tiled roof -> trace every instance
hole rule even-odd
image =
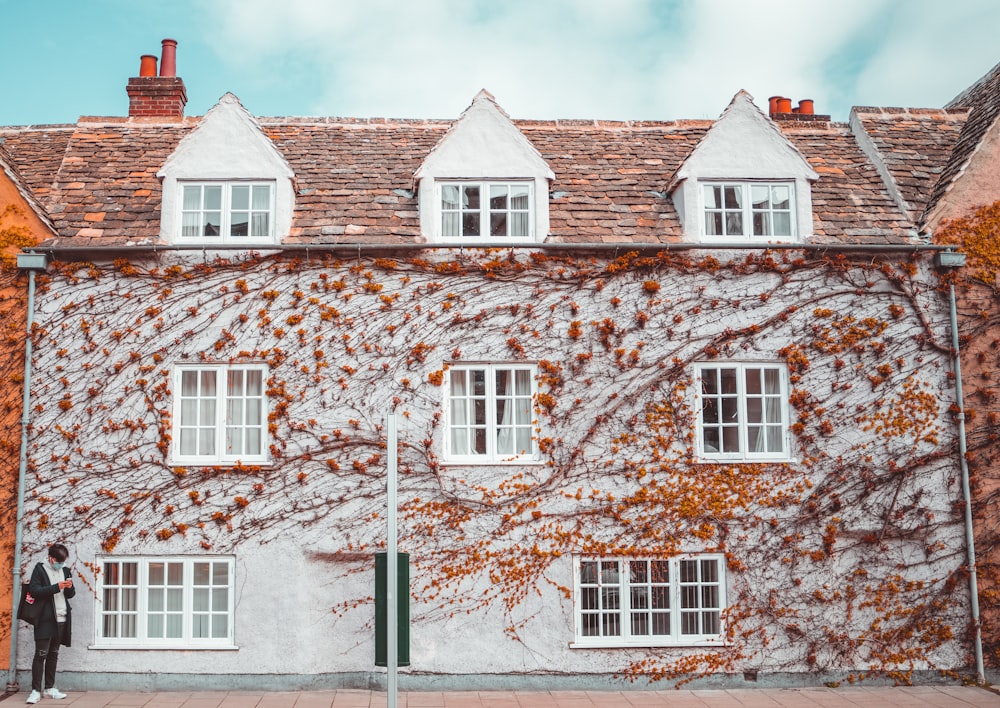
[[[258,122],[295,172],[296,201],[289,243],[421,242],[413,173],[454,122],[450,120],[415,120],[263,117]],[[681,240],[681,226],[666,188],[670,177],[711,125],[712,121],[640,122],[588,121],[517,121],[513,121],[557,175],[550,189],[550,242],[675,242]],[[156,242],[159,234],[160,182],[155,175],[182,137],[197,125],[199,118],[157,122],[153,119],[87,118],[74,126],[0,128],[0,137],[54,223],[62,245],[113,245]],[[821,177],[813,186],[815,240],[822,242],[907,243],[915,226],[898,207],[846,124],[790,121],[777,124]]]
[[[969,110],[968,117],[951,157],[935,187],[925,211],[926,216],[950,187],[956,177],[962,172],[988,130],[997,120],[1000,110],[1000,63],[995,67],[977,82],[947,104],[947,108],[965,108]]]
[[[963,109],[923,109],[856,107],[853,111],[890,174],[911,221],[918,222],[923,214],[935,185],[940,180],[969,113]]]

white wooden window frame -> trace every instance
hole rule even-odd
[[[700,211],[701,215],[700,228],[703,240],[724,242],[738,240],[773,242],[798,241],[797,211],[796,204],[796,184],[794,180],[701,180],[699,184]],[[752,197],[754,188],[767,188],[769,193],[768,205],[767,209],[755,209]],[[740,190],[742,204],[736,209],[726,208],[724,195],[727,188]],[[788,207],[783,209],[776,209],[773,205],[773,192],[777,186],[788,190]],[[786,214],[789,221],[789,234],[774,234],[774,214]],[[721,213],[722,234],[709,234],[708,220],[711,213]],[[754,234],[754,218],[758,215],[766,216],[769,224],[769,233]],[[714,208],[708,203],[707,190],[716,188],[722,189],[723,203]],[[739,214],[742,222],[740,232],[728,233],[727,213]]]
[[[574,609],[575,627],[574,648],[652,647],[663,646],[722,646],[724,642],[724,611],[726,607],[726,562],[723,554],[694,554],[667,558],[574,556]]]
[[[791,459],[791,443],[789,427],[789,388],[787,368],[783,363],[715,361],[696,364],[697,455],[704,460],[745,461],[752,462],[787,461]],[[748,372],[773,372],[777,380],[777,390],[767,391],[767,377],[757,386],[748,383]],[[732,390],[723,390],[723,386],[713,385],[708,376],[718,384],[721,370],[732,371],[736,375]],[[760,430],[772,433],[771,440],[780,443],[781,450],[767,449],[767,440],[760,440]],[[730,441],[736,440],[738,449],[724,452],[722,440],[727,436]],[[751,440],[759,441],[766,448],[761,450]],[[713,430],[718,434],[706,433],[706,429]]]
[[[176,464],[204,465],[234,463],[259,464],[268,462],[270,441],[268,433],[268,409],[266,392],[268,372],[265,364],[181,364],[175,366],[173,373],[172,461]],[[259,438],[259,451],[246,453],[244,446],[235,452],[227,451],[229,430],[241,431],[241,440],[245,440],[249,431],[256,431]],[[184,445],[191,435],[195,435],[196,445],[200,450],[199,430],[212,437],[215,453],[185,452]],[[246,392],[245,385],[248,372],[258,373],[260,381],[259,393],[250,394]],[[212,372],[215,378],[215,395],[202,392],[203,372]],[[241,374],[244,382],[244,391],[241,395],[230,390],[230,372]],[[184,375],[197,375],[198,388],[194,396],[184,392]],[[246,420],[246,414],[256,409],[255,420]],[[244,418],[238,421],[233,419],[233,413],[241,414]],[[201,406],[213,402],[212,410],[205,410],[210,406]]]
[[[524,242],[535,241],[536,221],[535,185],[533,180],[508,180],[438,180],[435,184],[435,192],[437,208],[437,232],[443,242],[484,242],[499,241]],[[456,188],[461,192],[466,187],[479,187],[479,208],[475,210],[467,209],[461,201],[456,209],[447,209],[444,197],[446,188]],[[446,215],[455,215],[458,219],[460,232],[464,230],[463,215],[467,213],[478,213],[479,227],[479,234],[446,234],[444,223]],[[501,210],[491,209],[491,187],[502,187],[508,190],[507,208]],[[527,206],[523,209],[513,209],[508,191],[512,188],[522,188],[527,190],[526,200]],[[490,234],[493,213],[505,213],[506,234],[494,235]],[[511,215],[526,214],[527,233],[511,235],[513,220]]]
[[[228,556],[99,556],[96,561],[101,570],[96,591],[94,648],[167,649],[234,649],[235,582],[234,578],[235,558]]]
[[[213,243],[230,244],[256,244],[269,245],[275,243],[276,197],[275,181],[266,180],[224,180],[190,181],[177,181],[178,196],[177,243],[209,244]],[[205,213],[219,212],[219,234],[204,234]],[[247,213],[247,235],[232,234],[234,213]],[[246,187],[249,191],[247,208],[236,209],[233,204],[233,189]],[[206,188],[219,188],[221,193],[219,209],[208,209],[205,205]],[[200,214],[198,234],[185,234],[185,217],[190,214]],[[253,215],[266,215],[267,221],[266,233],[252,235]],[[253,192],[261,188],[267,188],[267,204],[265,208],[254,207]],[[198,189],[200,197],[198,209],[186,209],[189,190]]]
[[[445,399],[444,406],[445,417],[444,462],[474,464],[496,464],[529,462],[538,460],[535,411],[537,366],[533,364],[499,363],[467,363],[449,365],[444,390]],[[506,423],[497,420],[498,399],[496,380],[499,371],[522,372],[527,375],[531,394],[518,394],[515,387],[514,397],[500,396],[516,402],[512,412],[513,418]],[[454,377],[462,376],[467,383],[471,372],[482,372],[484,376],[484,389],[480,394],[466,386],[464,391],[457,390],[458,385]],[[514,430],[516,452],[511,453],[498,451],[501,429]],[[482,430],[485,445],[482,453],[470,452],[475,446],[475,431]],[[482,401],[483,415],[480,420],[470,419],[465,413],[473,413],[476,401]],[[528,437],[527,449],[522,449],[517,443],[517,432]],[[467,444],[464,449],[457,449],[463,439]],[[527,406],[527,421],[523,419]]]

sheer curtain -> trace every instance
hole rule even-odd
[[[760,453],[775,453],[783,451],[780,376],[777,368],[748,368],[746,372],[748,435],[751,450]]]
[[[450,395],[451,453],[457,455],[466,455],[470,453],[469,434],[468,391],[466,377],[468,372],[459,370],[451,370],[450,375],[451,384]]]
[[[501,369],[496,371],[496,416],[498,428],[497,437],[497,453],[507,455],[515,454],[514,443],[514,378],[512,370]]]

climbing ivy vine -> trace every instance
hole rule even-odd
[[[382,547],[385,460],[384,414],[400,416],[400,547],[412,553],[414,621],[431,623],[501,607],[509,641],[532,645],[538,614],[528,608],[544,597],[572,637],[572,555],[662,557],[684,552],[723,552],[730,586],[723,647],[607,650],[621,676],[679,681],[716,672],[795,670],[861,678],[875,673],[908,682],[914,670],[952,671],[968,664],[968,602],[957,474],[946,309],[926,255],[849,256],[800,251],[626,253],[616,256],[525,250],[436,251],[413,257],[257,256],[215,261],[171,255],[98,263],[54,263],[38,304],[31,465],[30,542],[41,548],[53,528],[66,539],[93,539],[93,553],[229,551],[295,534],[296,544],[321,546],[343,574],[367,572],[369,554]],[[171,463],[173,364],[208,362],[266,362],[271,464],[184,468]],[[481,467],[448,465],[442,459],[444,382],[450,363],[505,360],[537,362],[536,432],[540,464]],[[782,361],[789,371],[793,458],[780,464],[711,463],[696,459],[695,362]],[[366,611],[370,597],[341,597],[330,608],[336,614]]]

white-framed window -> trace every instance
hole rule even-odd
[[[266,385],[267,371],[265,365],[240,365],[206,364],[202,365],[176,365],[174,372],[174,395],[175,407],[173,419],[173,461],[177,463],[210,464],[231,462],[258,463],[266,461],[268,448],[266,432],[267,428]]]
[[[706,182],[702,183],[704,214],[704,233],[706,237],[722,239],[737,238],[788,240],[796,238],[794,182],[751,182]]]
[[[533,203],[533,182],[499,182],[495,181],[477,182],[458,181],[437,183],[440,193],[441,236],[446,239],[517,240],[533,238],[534,233]]]
[[[536,367],[532,364],[453,364],[447,371],[446,402],[446,459],[450,461],[473,462],[509,462],[537,459],[534,429],[534,408]]]
[[[233,621],[234,613],[234,558],[221,556],[177,557],[104,557],[98,559],[101,570],[98,580],[96,611],[96,645],[106,647],[161,647],[190,649],[230,647],[234,645]]]
[[[722,612],[725,605],[725,557],[716,553],[663,559],[574,557],[575,637],[574,645],[599,647],[622,646],[705,645],[722,643]]]
[[[270,241],[274,239],[274,184],[270,182],[240,182],[182,182],[180,236],[182,241],[215,241],[231,243]]]
[[[700,409],[698,424],[698,452],[701,458],[754,461],[785,460],[790,458],[788,431],[788,397],[787,368],[782,364],[720,362],[696,364]]]

